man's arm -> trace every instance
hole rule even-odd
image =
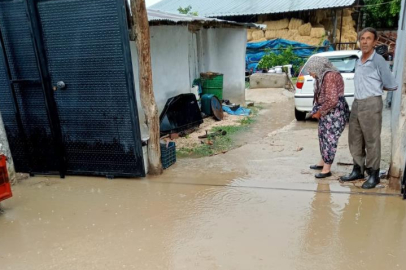
[[[382,56],[380,60],[379,58],[378,67],[380,72],[384,90],[389,91],[393,91],[397,90],[398,86],[396,82],[395,78],[390,70],[389,64],[385,61],[383,57]]]

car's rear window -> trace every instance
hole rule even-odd
[[[328,58],[332,63],[340,72],[341,73],[354,73],[355,71],[355,65],[358,58],[358,57],[354,55],[352,56],[340,56],[328,57]],[[304,75],[309,75],[309,73],[305,65],[302,70],[301,75],[306,76]]]

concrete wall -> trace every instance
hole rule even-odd
[[[198,52],[199,64],[198,62],[200,72],[216,72],[224,74],[224,98],[236,103],[245,103],[245,72],[246,40],[246,29],[214,28],[209,29],[202,29],[198,32],[197,37]]]
[[[399,183],[400,178],[404,173],[406,157],[406,7],[405,1],[402,1],[402,8],[399,22],[399,26],[397,43],[394,62],[394,72],[399,86],[398,90],[394,92],[392,103],[392,157],[390,174],[391,178],[391,184],[396,187]]]
[[[8,159],[7,163],[7,167],[10,180],[13,184],[16,175],[13,161],[8,142],[4,125],[1,114],[1,111],[0,113],[0,145],[1,145],[0,149],[0,153],[2,153],[6,155]]]
[[[287,81],[287,77],[285,73],[280,74],[272,73],[256,73],[250,76],[250,89],[263,88],[285,88]]]

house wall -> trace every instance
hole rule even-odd
[[[153,86],[156,101],[160,114],[163,109],[167,100],[171,97],[184,93],[190,93],[191,89],[191,85],[189,73],[189,38],[190,34],[187,26],[150,26],[151,44],[151,58],[152,64]],[[138,58],[137,50],[135,42],[131,42],[131,48],[133,69],[135,78],[135,84],[140,121],[144,122],[145,118],[141,103],[139,88],[139,81]]]
[[[216,72],[224,74],[224,87],[223,98],[228,99],[235,103],[245,103],[245,67],[246,45],[247,41],[246,29],[235,28],[211,28],[209,29],[201,29],[197,35],[197,40],[199,64],[199,72]]]
[[[405,1],[402,1],[401,15],[399,21],[399,26],[397,43],[394,62],[394,70],[399,89],[393,93],[392,108],[392,157],[390,174],[391,178],[391,186],[398,187],[400,178],[404,173],[406,158],[406,7]]]
[[[150,26],[151,42],[151,52],[153,83],[153,87],[159,112],[160,114],[169,98],[184,93],[190,93],[193,80],[199,77],[201,72],[218,72],[224,74],[224,98],[236,103],[245,103],[245,66],[246,44],[246,29],[220,28],[201,29],[195,32],[189,31],[188,26],[178,25],[174,26],[162,25],[162,26]],[[145,122],[145,118],[142,108],[139,90],[138,57],[135,41],[131,43],[132,60],[137,98],[139,116],[141,123]],[[142,134],[146,133],[145,129],[142,128]]]

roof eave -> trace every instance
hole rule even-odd
[[[353,5],[335,6],[336,7],[319,8],[312,8],[303,10],[291,10],[287,11],[271,12],[264,12],[244,13],[222,13],[208,14],[204,16],[210,18],[221,17],[226,17],[243,16],[258,15],[273,14],[277,14],[295,12],[309,11],[316,10],[322,10],[339,9],[352,7],[356,4],[351,4]]]

